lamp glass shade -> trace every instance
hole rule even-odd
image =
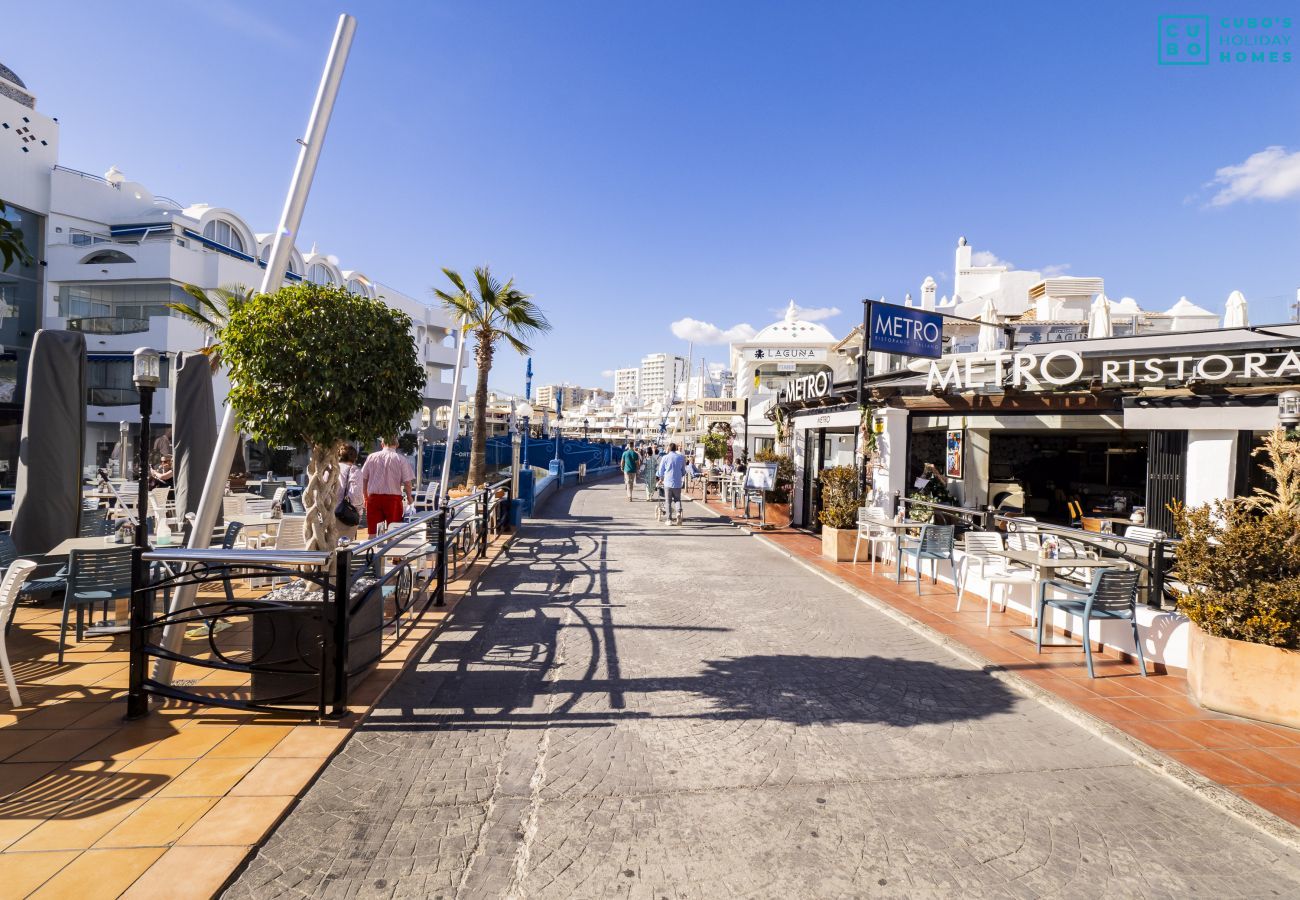
[[[1293,425],[1300,424],[1300,391],[1290,390],[1281,393],[1278,397],[1278,413],[1280,422],[1287,425]]]
[[[534,411],[529,403],[525,402],[520,402],[515,409],[515,415],[521,419],[531,419],[535,417]]]
[[[150,389],[157,388],[160,383],[160,364],[161,356],[159,351],[149,348],[139,348],[134,351],[133,358],[133,382],[137,388]]]

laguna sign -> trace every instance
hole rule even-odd
[[[1193,378],[1205,382],[1300,379],[1300,356],[1294,350],[1283,353],[1248,352],[1236,355],[1211,354],[1100,360],[1095,375],[1103,386],[1133,386],[1161,384],[1169,381],[1183,383]],[[978,358],[953,359],[947,365],[940,361],[930,362],[926,390],[962,390],[986,384],[1008,385],[1021,389],[1067,386],[1083,378],[1087,367],[1080,352],[1061,349],[1044,354],[1020,353],[1001,353]]]
[[[886,303],[874,302],[869,304],[867,349],[871,351],[932,358],[942,357],[943,321],[942,315],[925,310]]]
[[[790,346],[788,347],[756,347],[746,348],[743,352],[743,359],[763,362],[823,362],[827,360],[827,352],[826,348],[812,347]]]

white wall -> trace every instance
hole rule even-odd
[[[1215,430],[1189,430],[1188,437],[1185,501],[1190,507],[1220,499],[1226,499],[1235,496],[1237,440],[1237,431]]]

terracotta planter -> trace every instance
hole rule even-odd
[[[852,561],[854,546],[856,538],[856,528],[840,529],[823,526],[822,537],[823,557],[838,562]]]
[[[791,520],[791,504],[787,503],[766,503],[766,519],[767,523],[778,527],[789,527]]]
[[[1193,700],[1208,709],[1300,729],[1300,652],[1209,635],[1193,624],[1190,632],[1188,671],[1188,683]]]

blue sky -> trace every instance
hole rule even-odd
[[[804,307],[845,310],[825,322],[837,335],[848,331],[864,295],[899,300],[931,273],[949,294],[956,238],[1023,268],[1062,266],[1069,275],[1104,275],[1108,294],[1164,310],[1182,295],[1217,311],[1233,288],[1246,292],[1255,324],[1283,320],[1298,285],[1300,47],[1292,63],[1157,66],[1157,14],[1208,14],[1213,24],[1244,6],[1224,3],[1169,8],[1140,4],[773,2],[619,2],[615,0],[367,2],[348,9],[359,18],[356,41],[304,224],[302,240],[416,297],[427,297],[442,265],[465,270],[486,262],[537,296],[556,328],[534,348],[537,380],[602,384],[602,372],[659,350],[686,352],[669,325],[686,316],[725,328],[769,323],[790,298]],[[7,4],[4,60],[28,82],[44,112],[60,118],[62,163],[97,173],[113,164],[162,195],[235,208],[262,231],[274,225],[338,11],[326,3],[170,0],[91,7]],[[523,362],[501,353],[492,386],[521,390]],[[696,358],[725,359],[725,347],[696,348]],[[1242,167],[1215,186],[1216,171]]]

